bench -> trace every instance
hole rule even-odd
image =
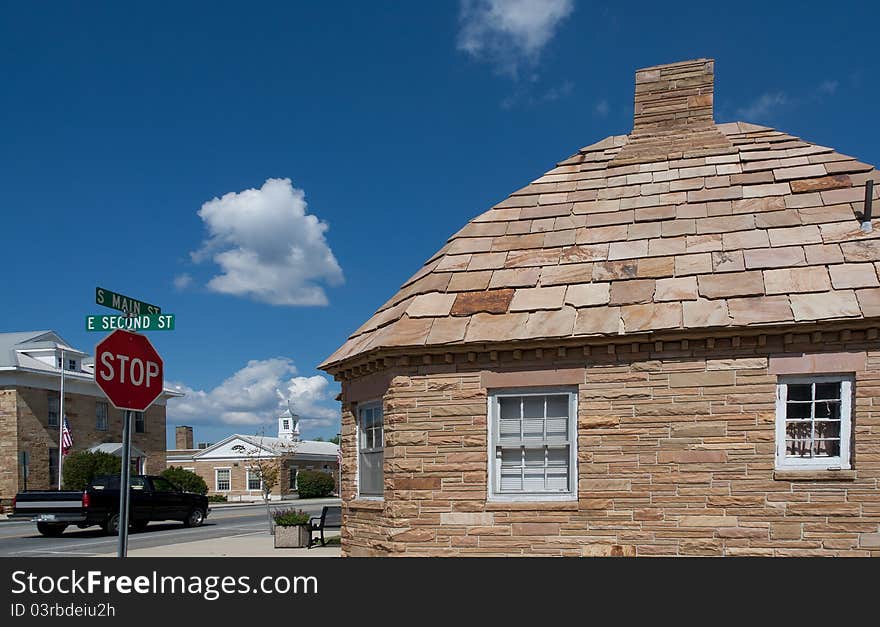
[[[320,537],[321,545],[325,546],[324,530],[328,528],[341,528],[342,518],[342,510],[341,506],[323,506],[321,516],[310,518],[308,525],[309,535],[308,548],[311,548],[313,541],[312,534],[316,531],[320,531]]]

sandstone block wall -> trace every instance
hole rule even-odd
[[[0,390],[0,476],[0,501],[7,502],[24,487],[19,466],[19,452],[26,451],[30,452],[28,490],[55,489],[49,482],[49,449],[58,447],[58,427],[48,427],[48,390],[28,387]],[[101,399],[86,395],[65,393],[65,410],[73,437],[73,453],[106,442],[122,442],[122,411],[108,406],[108,430],[96,430],[96,405]],[[155,404],[145,412],[145,433],[132,433],[132,443],[146,453],[145,470],[146,474],[157,474],[165,468],[165,431],[166,423],[165,406]]]
[[[343,439],[344,555],[456,556],[461,555],[663,555],[880,556],[880,344],[866,331],[834,332],[622,344],[593,348],[587,356],[580,350],[532,350],[445,356],[343,382]],[[487,503],[487,373],[584,368],[578,391],[578,501],[570,503]],[[774,472],[776,374],[770,372],[770,356],[822,352],[863,351],[862,369],[855,373],[852,471]],[[368,387],[385,388],[385,500],[357,500],[355,483],[356,453],[354,415],[356,402]],[[835,360],[818,355],[811,363],[834,367]]]

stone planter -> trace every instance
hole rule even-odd
[[[275,548],[303,548],[308,546],[309,534],[307,525],[283,526],[275,525],[274,542]]]

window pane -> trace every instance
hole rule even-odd
[[[547,410],[546,415],[549,417],[568,417],[569,411],[569,395],[554,395],[547,397]]]
[[[520,440],[520,423],[519,419],[501,419],[499,422],[499,436],[502,441]]]
[[[501,450],[501,480],[500,491],[518,491],[522,490],[522,451],[518,446],[517,448],[506,448]]]
[[[840,440],[817,440],[814,441],[813,450],[813,455],[816,457],[836,457],[840,455]]]
[[[546,428],[547,436],[548,440],[552,439],[556,440],[568,438],[568,418],[548,418]]]
[[[358,472],[360,484],[359,488],[359,492],[364,495],[371,496],[382,496],[384,487],[382,470],[383,460],[383,454],[381,451],[373,453],[362,453],[359,457],[359,465]]]
[[[790,457],[800,457],[807,458],[811,457],[810,442],[809,440],[786,440],[786,455]]]
[[[544,403],[545,397],[541,396],[527,396],[523,398],[523,418],[539,418],[543,419],[544,415]]]
[[[548,447],[547,455],[548,461],[547,459],[548,466],[555,467],[563,466],[567,468],[569,461],[569,446],[563,447]]]
[[[523,491],[528,492],[542,492],[546,490],[545,485],[545,473],[543,467],[537,468],[529,468],[528,466],[525,470],[523,482]]]
[[[840,433],[841,423],[838,421],[816,421],[814,424],[814,428],[815,438],[820,439],[829,438],[836,439],[840,439]]]
[[[509,469],[502,468],[501,473],[500,491],[503,492],[522,491],[522,482],[521,469],[517,467],[516,469]]]
[[[812,400],[812,384],[788,384],[788,393],[787,397],[789,401],[807,401]]]
[[[795,403],[789,402],[787,405],[787,414],[786,418],[789,420],[806,419],[811,419],[811,413],[812,403]]]
[[[810,439],[812,432],[812,423],[808,421],[806,422],[786,422],[786,437],[793,439]]]
[[[519,420],[520,416],[520,404],[521,400],[520,397],[501,397],[499,400],[500,418],[503,420],[508,419],[514,419]]]
[[[522,463],[522,450],[517,446],[516,448],[503,448],[501,451],[501,463],[502,469],[514,467],[519,468]]]
[[[840,399],[840,382],[834,382],[830,383],[816,383],[816,393],[815,397],[817,400],[824,399]]]
[[[840,405],[840,401],[817,401],[815,404],[815,417],[817,420],[824,419],[839,420]]]
[[[526,466],[538,466],[543,468],[545,464],[545,450],[543,446],[538,448],[525,448],[524,453],[524,462]]]
[[[543,418],[524,418],[522,422],[523,424],[523,438],[526,438],[543,440],[544,434],[544,419]]]

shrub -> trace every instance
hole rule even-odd
[[[329,496],[333,493],[335,486],[335,482],[334,478],[331,474],[323,472],[304,470],[297,473],[297,482],[299,498],[320,498]]]
[[[62,468],[63,480],[63,487],[67,490],[83,490],[92,482],[95,477],[103,475],[121,475],[121,458],[104,452],[98,452],[80,451],[69,455],[65,457]]]
[[[287,509],[279,509],[273,511],[273,516],[276,526],[294,526],[307,524],[312,516],[303,510]]]
[[[228,500],[226,495],[217,494],[213,495],[208,495],[208,502],[215,503],[224,503]]]
[[[161,476],[167,479],[183,491],[199,494],[206,494],[208,490],[207,484],[202,477],[191,471],[178,467],[172,466],[161,472]]]

